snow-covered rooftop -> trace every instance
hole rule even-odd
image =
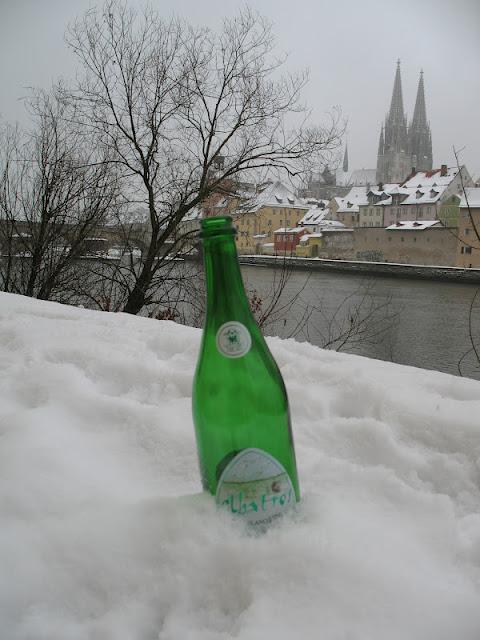
[[[359,205],[368,204],[367,194],[367,190],[363,185],[358,187],[353,187],[345,197],[341,198],[335,198],[339,206],[336,213],[355,212],[359,212]]]
[[[300,202],[306,205],[308,205],[309,208],[314,209],[319,208],[323,209],[329,206],[329,200],[312,198],[313,197],[308,197],[306,198],[299,198]]]
[[[0,635],[7,640],[132,640],[202,640],[313,639],[392,640],[477,640],[480,636],[480,486],[478,482],[480,451],[480,385],[477,381],[321,349],[293,340],[266,338],[282,372],[289,395],[302,496],[298,511],[261,537],[247,536],[239,522],[216,510],[213,497],[202,494],[191,412],[191,385],[201,339],[201,330],[128,314],[95,312],[0,293],[1,324],[0,361],[1,486],[0,515]]]
[[[403,231],[408,230],[419,231],[436,226],[442,226],[439,220],[426,220],[412,221],[406,220],[408,221],[399,221],[385,228],[388,230],[398,230]]]
[[[467,199],[463,193],[459,205],[462,208],[467,208],[468,206],[477,208],[480,207],[480,187],[473,187],[469,188],[465,188]],[[468,204],[466,203],[468,198]]]
[[[446,167],[445,175],[441,176],[442,170],[440,169],[436,169],[429,171],[419,171],[405,181],[402,186],[409,188],[425,187],[448,186],[457,175],[459,171],[458,167]]]
[[[409,189],[410,193],[401,203],[401,205],[422,204],[435,203],[441,198],[448,185],[436,185],[438,186],[424,187],[418,187]]]
[[[316,225],[325,220],[329,216],[331,215],[331,211],[328,207],[324,208],[315,207],[310,209],[309,209],[299,222],[299,225],[306,226],[312,225]]]
[[[345,227],[345,225],[339,221],[335,220],[322,220],[319,224],[318,226],[322,229],[329,228],[333,228],[340,229]]]
[[[299,233],[304,232],[307,230],[303,227],[298,226],[300,227],[291,228],[285,227],[279,228],[274,231],[275,234],[281,234],[294,233],[298,234]]]
[[[304,200],[298,197],[280,181],[277,181],[272,183],[268,183],[260,188],[256,194],[250,194],[248,198],[240,205],[239,210],[245,212],[254,212],[263,207],[277,207],[299,209],[307,210],[309,206],[305,204]]]

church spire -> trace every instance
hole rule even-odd
[[[417,127],[421,127],[427,125],[426,109],[425,100],[424,84],[423,75],[423,69],[420,72],[420,77],[418,85],[417,93],[414,111],[412,123],[412,126]]]
[[[376,176],[377,182],[402,182],[408,174],[410,168],[410,159],[408,155],[408,149],[409,143],[406,119],[404,111],[400,65],[400,60],[398,60],[396,70],[390,108],[385,121],[385,127],[380,134]]]
[[[393,123],[403,123],[405,118],[404,113],[402,88],[400,68],[400,61],[398,58],[397,63],[397,67],[396,71],[389,115],[389,120]]]
[[[348,146],[346,143],[345,149],[343,161],[343,172],[346,173],[348,172]]]
[[[432,153],[431,133],[426,114],[425,95],[423,70],[421,70],[418,86],[413,118],[409,128],[409,149],[412,160],[412,166],[415,166],[417,170],[426,171],[431,170],[433,162]]]
[[[391,102],[390,109],[386,119],[384,136],[385,154],[389,149],[398,153],[407,153],[408,139],[406,119],[404,112],[400,66],[400,60],[398,60],[397,65]]]

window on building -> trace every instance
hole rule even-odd
[[[469,235],[470,233],[470,229],[468,228],[466,228],[464,232],[466,234],[464,235]]]
[[[467,254],[471,254],[472,252],[472,247],[470,246],[466,246],[465,249],[465,253]]]
[[[401,238],[401,242],[404,242],[404,238],[403,235]]]

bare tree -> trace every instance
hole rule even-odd
[[[99,158],[81,132],[69,125],[68,107],[53,96],[41,91],[29,101],[35,125],[31,132],[23,134],[17,129],[7,128],[3,131],[0,186],[0,244],[3,252],[0,261],[0,283],[3,290],[40,298],[67,301],[73,298],[80,271],[74,266],[85,250],[85,242],[106,220],[116,198],[116,179],[107,163],[93,161]]]
[[[274,57],[274,42],[270,27],[264,20],[247,9],[231,20],[225,20],[219,33],[203,28],[195,28],[177,19],[164,20],[151,8],[140,13],[119,2],[111,0],[101,10],[90,10],[69,29],[67,41],[83,65],[85,75],[71,95],[81,116],[77,121],[94,133],[100,146],[122,171],[125,198],[132,204],[142,204],[147,212],[147,234],[141,264],[130,270],[129,279],[119,279],[117,284],[125,293],[124,311],[136,314],[146,307],[154,307],[164,295],[164,269],[169,259],[180,251],[186,240],[178,231],[180,223],[187,213],[225,185],[252,171],[276,169],[292,174],[302,170],[305,158],[320,154],[338,144],[339,136],[338,120],[333,119],[327,127],[307,127],[306,113],[299,100],[307,75],[281,75],[282,60]],[[287,119],[296,120],[301,124],[287,132]]]
[[[297,284],[291,294],[284,286],[277,300],[273,292],[263,295],[255,291],[251,299],[251,305],[257,318],[263,321],[262,327],[282,337],[301,337],[324,348],[339,351],[362,352],[365,346],[383,345],[385,349],[391,351],[391,343],[387,345],[399,321],[400,309],[395,308],[391,296],[378,298],[375,289],[375,281],[371,279],[362,280],[357,287],[335,304],[329,302],[329,295],[325,298],[313,295],[309,287],[309,274],[305,278],[302,285]]]
[[[468,314],[468,333],[469,347],[461,357],[457,363],[457,369],[460,376],[464,376],[464,366],[466,361],[470,359],[473,363],[473,367],[478,371],[480,367],[479,320],[479,307],[478,300],[479,290],[477,289],[472,297]],[[458,150],[453,146],[453,151],[460,178],[461,189],[465,202],[468,218],[472,226],[473,232],[476,240],[474,244],[457,235],[458,242],[471,250],[480,250],[480,231],[479,222],[473,215],[465,182],[460,161],[460,155],[463,149]]]
[[[358,288],[344,298],[333,310],[327,311],[322,301],[312,306],[312,314],[315,320],[307,325],[307,329],[317,334],[317,340],[323,348],[341,351],[355,352],[367,345],[376,345],[384,342],[398,323],[400,312],[393,307],[391,295],[378,301],[375,295],[375,281],[367,279],[360,284]],[[306,331],[307,337],[310,331]]]

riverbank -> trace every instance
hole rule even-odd
[[[292,269],[323,271],[332,271],[364,275],[371,275],[398,278],[408,278],[428,280],[448,281],[461,282],[465,284],[480,284],[480,269],[469,269],[454,267],[414,265],[393,263],[358,261],[332,260],[317,258],[307,258],[259,255],[239,255],[240,264],[265,267],[274,267],[285,264]]]

